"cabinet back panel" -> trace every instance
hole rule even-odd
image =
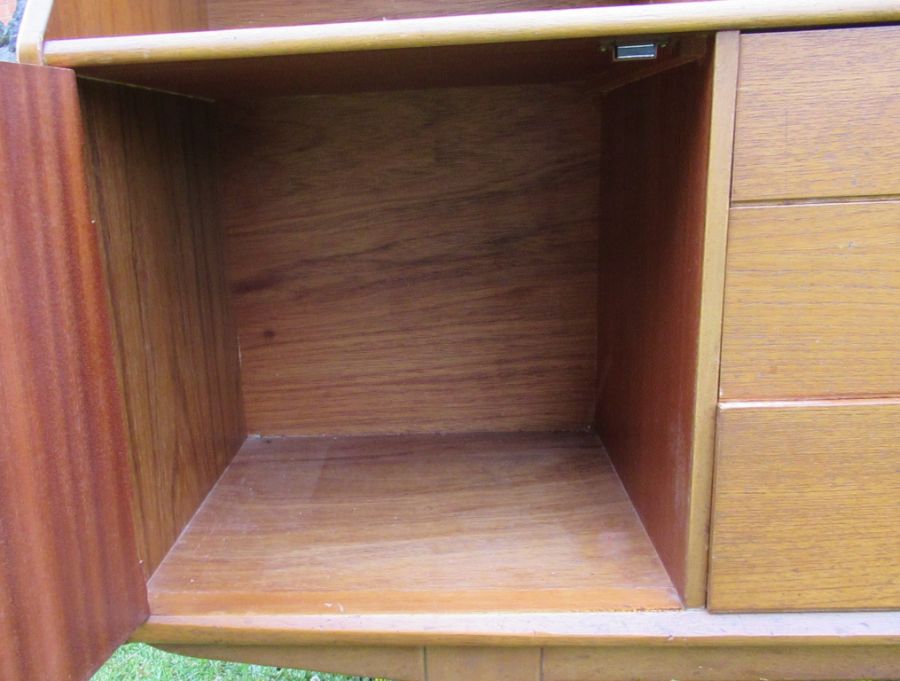
[[[521,11],[564,9],[608,5],[622,5],[633,4],[625,0],[454,0],[450,2],[436,2],[432,0],[359,0],[337,3],[324,0],[208,0],[206,5],[209,28],[216,29],[360,21],[390,19],[398,19]]]
[[[250,433],[298,435],[583,428],[590,424],[595,373],[600,163],[599,113],[583,84],[558,84],[509,87],[469,88],[270,100],[222,107],[224,196],[229,276],[239,329],[245,405]]]
[[[119,372],[124,394],[134,485],[139,548],[147,574],[153,572],[239,447],[245,435],[240,402],[238,355],[225,285],[222,238],[218,215],[209,106],[199,101],[82,80],[80,91],[88,142],[88,164],[95,217],[102,236]]]

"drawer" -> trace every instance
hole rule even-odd
[[[737,201],[893,194],[900,193],[900,137],[895,132],[900,110],[900,26],[757,34],[742,36],[734,156],[733,199]]]
[[[879,396],[900,394],[900,201],[732,208],[729,228],[720,392],[725,399],[780,399],[815,396]]]
[[[900,414],[900,401],[859,400],[855,401],[774,403],[739,403],[719,405],[709,592],[709,607],[716,611],[747,611],[894,608],[900,606]]]

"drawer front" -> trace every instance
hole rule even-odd
[[[731,403],[719,407],[709,593],[709,607],[715,611],[747,611],[900,608],[900,401],[857,400],[853,401],[774,403]]]
[[[900,186],[900,26],[877,27],[742,35],[734,158],[733,199],[738,201],[899,194]]]
[[[728,245],[720,391],[724,399],[785,399],[801,397],[883,396],[900,394],[900,201],[777,206],[744,206],[731,209]]]

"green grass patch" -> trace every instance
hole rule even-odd
[[[95,675],[91,681],[317,681],[384,681],[315,672],[249,665],[185,657],[164,652],[143,644],[128,644],[121,647]]]

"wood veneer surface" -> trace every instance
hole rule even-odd
[[[900,194],[900,138],[897,127],[900,116],[900,25],[796,32],[742,35],[735,141],[733,201]]]
[[[554,647],[544,649],[543,681],[620,681],[624,679],[639,679],[643,681],[670,681],[674,678],[686,681],[757,681],[761,679],[793,681],[830,681],[859,678],[889,680],[895,679],[900,665],[900,649],[896,646],[802,646],[780,645],[773,641],[767,644],[748,647],[716,647],[674,648],[636,646],[600,650]]]
[[[597,429],[675,585],[683,592],[686,579],[692,444],[704,238],[711,87],[709,61],[688,65],[617,90],[604,100],[604,213],[599,252],[600,267]]]
[[[453,681],[463,678],[480,679],[498,681],[542,681],[542,650],[538,647],[493,648],[485,647],[444,647],[436,646],[425,649],[426,671],[426,681]]]
[[[558,82],[597,77],[612,81],[618,78],[627,78],[647,68],[648,62],[612,62],[610,52],[601,52],[597,38],[465,45],[449,45],[402,49],[330,52],[213,60],[99,65],[79,69],[79,73],[92,77],[215,99],[228,100],[240,98],[462,86]],[[673,60],[687,59],[698,41],[690,39],[670,40],[668,47],[660,47],[658,60],[652,64],[665,69]]]
[[[720,407],[716,470],[716,492],[710,560],[709,608],[719,611],[753,611],[900,608],[900,440],[900,401],[834,400],[817,402],[729,403]]]
[[[83,137],[74,74],[70,71],[0,63],[0,89],[4,93],[0,126],[0,282],[0,452],[0,677],[5,681],[32,681],[36,679],[81,679],[89,676],[147,615],[147,600],[132,527],[125,425],[113,358],[102,266],[97,233],[92,226],[82,160]]]
[[[228,232],[229,275],[241,344],[244,399],[250,433],[302,435],[491,430],[579,429],[590,424],[595,380],[600,166],[599,115],[591,96],[581,83],[509,87],[449,89],[271,100],[223,107],[224,218]]]
[[[47,40],[87,37],[144,34],[203,30],[208,28],[206,7],[203,2],[190,0],[73,0],[53,0],[53,5],[46,31]]]
[[[893,651],[895,661],[900,655],[900,631],[897,612],[815,612],[744,614],[711,614],[705,609],[688,609],[636,612],[580,612],[464,613],[281,615],[241,615],[219,614],[173,616],[154,615],[134,633],[133,640],[167,645],[226,646],[276,646],[288,648],[302,646],[546,646],[597,649],[631,648],[639,653],[652,648],[669,649],[674,656],[690,648],[742,650],[772,648],[850,649],[858,646],[883,647]]]
[[[327,0],[206,0],[206,9],[210,29],[218,29],[383,20],[506,12],[563,9],[609,5],[627,5],[631,2],[616,0],[457,0],[438,2],[431,0],[354,0],[350,2],[334,3]]]
[[[679,608],[680,602],[595,435],[575,434],[428,435],[382,437],[249,439],[149,583],[151,610],[158,615],[218,613],[318,613],[662,609]]]
[[[87,152],[94,212],[103,240],[103,253],[109,288],[116,360],[125,398],[139,546],[147,575],[152,573],[239,447],[246,435],[241,408],[238,355],[224,274],[223,235],[218,214],[219,197],[214,164],[213,123],[205,103],[152,92],[82,81],[80,91],[88,138]]]
[[[686,646],[677,644],[666,646],[629,645],[594,647],[587,646],[507,647],[428,647],[424,650],[398,647],[366,648],[335,646],[330,648],[295,646],[164,646],[168,650],[181,654],[304,669],[313,668],[337,673],[372,675],[387,671],[384,677],[404,681],[433,681],[464,678],[486,681],[542,679],[546,681],[621,681],[627,679],[670,681],[675,676],[686,681],[718,681],[725,678],[735,681],[756,681],[760,679],[800,681],[851,679],[864,676],[868,679],[895,679],[900,660],[900,649],[895,645],[870,645],[846,642],[842,645],[795,645],[769,638],[768,644],[737,647],[733,645]]]
[[[744,206],[731,209],[728,248],[728,286],[726,290],[720,392],[724,399],[780,399],[814,397],[859,397],[900,394],[900,202],[886,201],[780,206]]]

